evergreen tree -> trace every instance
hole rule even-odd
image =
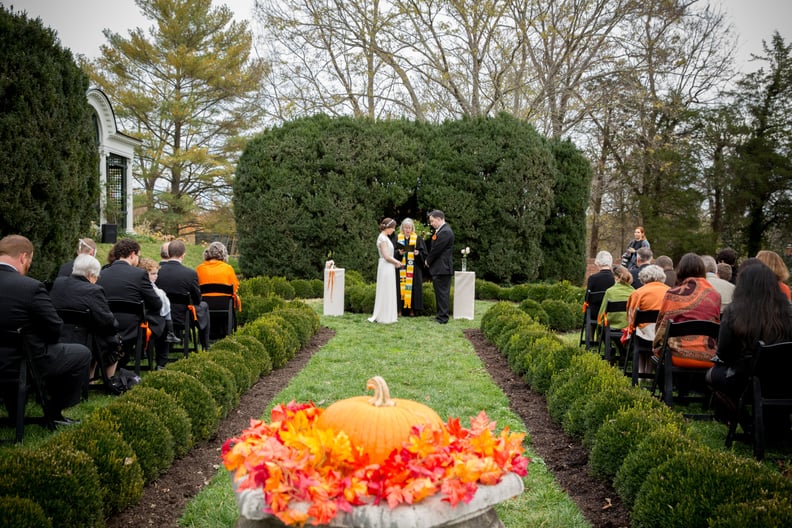
[[[92,122],[92,110],[87,100],[88,78],[74,62],[71,52],[61,47],[53,30],[44,27],[40,19],[30,20],[23,14],[12,13],[0,5],[0,168],[0,236],[20,234],[31,239],[36,249],[31,274],[40,279],[52,277],[59,265],[73,255],[78,238],[87,234],[98,209],[99,174],[96,138]]]
[[[156,24],[149,30],[150,40],[142,28],[131,30],[128,39],[105,30],[108,44],[101,47],[102,55],[93,65],[86,65],[93,79],[114,102],[117,115],[143,139],[142,164],[135,170],[145,189],[146,218],[156,228],[175,234],[194,223],[195,208],[210,208],[219,201],[228,201],[236,158],[244,145],[244,134],[260,123],[259,105],[256,100],[266,69],[263,61],[251,58],[252,36],[246,22],[232,22],[233,14],[227,6],[212,8],[210,0],[135,0],[143,14]]]

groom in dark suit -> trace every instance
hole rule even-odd
[[[436,321],[441,324],[447,324],[449,317],[449,307],[451,282],[453,271],[453,253],[454,235],[450,226],[445,223],[445,217],[443,211],[435,210],[429,213],[429,222],[434,230],[432,237],[428,255],[424,262],[428,266],[433,282],[437,308]]]

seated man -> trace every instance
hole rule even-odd
[[[84,238],[80,238],[78,241],[77,255],[89,255],[95,257],[97,247],[95,241],[88,237]],[[74,262],[74,258],[61,266],[58,273],[58,277],[67,277],[71,275]]]
[[[103,270],[97,283],[104,288],[108,300],[119,300],[133,302],[143,301],[149,328],[154,336],[157,355],[157,365],[162,368],[167,364],[168,350],[165,340],[165,320],[159,315],[162,303],[154,290],[145,270],[137,267],[140,257],[140,245],[132,239],[125,238],[118,241],[110,251],[116,258],[111,265]],[[138,320],[130,314],[115,314],[119,324],[119,332],[125,345],[125,353],[124,364],[132,355],[138,330]]]
[[[120,352],[119,346],[118,323],[108,304],[104,289],[96,283],[100,274],[101,265],[97,259],[87,254],[82,254],[75,259],[71,276],[65,277],[57,277],[49,294],[57,310],[67,309],[81,311],[89,308],[91,317],[91,326],[86,329],[95,336],[98,349],[91,351],[95,354],[91,370],[92,379],[96,364],[104,364],[107,378],[111,378],[115,373]],[[80,342],[84,337],[65,330],[61,334],[61,342]]]
[[[185,295],[189,296],[191,304],[195,306],[199,330],[199,337],[203,348],[207,350],[209,341],[209,316],[207,303],[201,301],[201,292],[196,271],[183,265],[182,262],[186,253],[186,246],[182,240],[174,240],[169,243],[168,248],[169,260],[161,263],[156,285],[167,294]],[[182,326],[185,319],[187,306],[171,304],[171,317],[176,327]]]
[[[30,331],[29,340],[34,362],[45,383],[49,398],[47,405],[56,423],[65,424],[74,422],[62,415],[63,410],[78,403],[84,387],[88,381],[91,351],[83,345],[58,343],[62,322],[43,284],[35,279],[26,276],[32,262],[34,251],[33,244],[25,237],[18,235],[9,235],[0,240],[0,328],[13,331],[22,327]],[[3,348],[0,343],[0,370],[16,369],[18,358],[16,349]],[[14,413],[16,397],[15,390],[10,394],[2,394],[10,415]]]

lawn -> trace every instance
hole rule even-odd
[[[498,423],[498,429],[507,426],[514,431],[526,431],[525,425],[510,411],[508,399],[494,383],[463,334],[465,328],[479,328],[481,315],[491,303],[478,301],[476,305],[477,320],[453,320],[447,325],[437,325],[432,318],[402,318],[396,325],[379,325],[366,322],[366,314],[346,314],[342,317],[321,317],[322,324],[336,331],[336,336],[314,355],[308,364],[274,400],[271,404],[292,401],[314,401],[317,405],[326,406],[337,400],[364,393],[366,380],[375,375],[383,376],[388,381],[392,396],[420,401],[436,410],[442,418],[458,417],[466,421],[483,410]],[[526,492],[498,506],[497,512],[506,527],[542,526],[547,527],[581,527],[589,525],[579,510],[558,487],[541,460],[532,455],[528,438],[526,455],[532,458],[528,475],[524,480]],[[207,528],[233,527],[237,513],[228,473],[221,468],[208,487],[189,504],[180,522],[181,526]]]

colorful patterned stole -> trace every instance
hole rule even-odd
[[[400,284],[400,296],[403,302],[404,308],[411,308],[413,284],[414,266],[414,251],[407,251],[402,255],[401,260],[402,266],[399,270]],[[398,245],[408,247],[415,248],[417,241],[417,235],[414,230],[410,236],[409,240],[406,245],[403,233],[399,233],[397,240]]]

